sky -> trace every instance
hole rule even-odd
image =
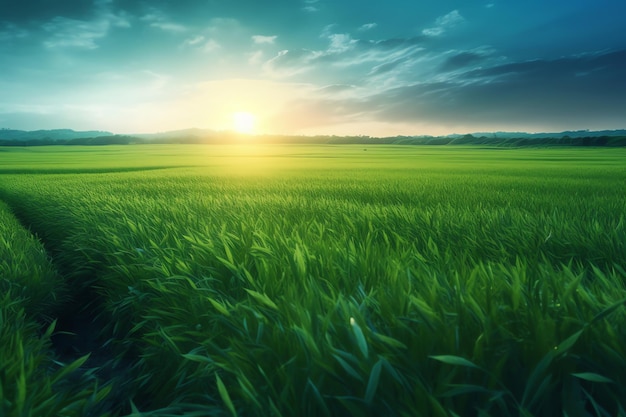
[[[401,0],[369,1],[333,0],[0,0],[0,127],[27,130],[67,128],[131,134],[194,128],[243,131],[260,134],[347,135],[392,136],[504,131],[555,132],[586,129],[595,130],[626,128],[626,0],[443,0],[437,1]]]

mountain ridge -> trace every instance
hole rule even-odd
[[[90,137],[113,136],[113,132],[95,130],[83,131],[76,131],[72,129],[54,129],[29,131],[4,128],[0,130],[0,140],[68,140],[85,138]]]

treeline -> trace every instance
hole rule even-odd
[[[143,140],[131,136],[123,135],[112,135],[110,136],[104,136],[69,139],[53,139],[49,138],[39,139],[14,139],[10,140],[6,139],[0,140],[0,146],[17,146],[21,147],[36,146],[73,145],[125,145],[139,143],[143,143]]]
[[[470,134],[462,136],[450,137],[409,136],[384,137],[382,138],[366,136],[290,136],[272,135],[250,136],[231,134],[220,135],[181,137],[152,138],[148,139],[125,135],[117,135],[70,139],[27,139],[0,140],[0,146],[18,146],[22,147],[63,145],[68,146],[85,145],[89,146],[143,144],[228,144],[253,142],[257,144],[342,144],[375,145],[473,145],[509,147],[571,146],[578,147],[626,147],[626,136],[547,137],[541,138],[528,138],[475,136]]]
[[[575,146],[582,147],[586,146],[601,147],[622,147],[626,146],[626,136],[599,136],[571,137],[567,136],[559,137],[531,138],[506,138],[466,135],[461,137],[411,138],[402,138],[395,141],[394,144],[421,145],[480,145],[510,147],[545,146]]]

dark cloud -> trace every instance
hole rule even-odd
[[[328,120],[337,119],[338,114],[344,117],[368,114],[371,119],[408,123],[420,123],[449,126],[543,126],[558,129],[601,127],[623,118],[626,113],[626,84],[623,77],[626,72],[626,50],[595,55],[572,57],[549,61],[542,60],[507,64],[470,72],[446,81],[426,82],[394,88],[366,97],[339,100],[323,99],[307,105],[319,114],[326,114]],[[474,57],[461,59],[465,63],[473,61]]]
[[[369,89],[372,95],[367,97],[343,94],[336,101],[322,104],[322,109],[342,108],[342,114],[351,111],[371,114],[379,120],[394,120],[408,123],[417,119],[439,123],[444,122],[489,123],[496,114],[501,122],[522,123],[525,118],[542,123],[553,122],[563,124],[574,114],[581,116],[581,120],[606,119],[605,114],[614,117],[624,109],[623,100],[616,92],[624,90],[623,75],[626,71],[626,57],[624,51],[584,54],[550,60],[537,60],[497,64],[506,58],[498,57],[491,47],[480,47],[451,54],[434,50],[420,38],[413,38],[372,41],[353,39],[348,34],[328,34],[329,46],[321,51],[303,50],[283,51],[271,61],[269,67],[279,76],[301,75],[303,80],[322,71],[330,82],[355,85]]]
[[[472,71],[464,75],[468,78],[494,78],[505,80],[509,83],[520,83],[538,85],[563,85],[571,82],[574,86],[583,86],[587,80],[596,83],[604,84],[608,81],[612,83],[623,77],[626,69],[626,50],[604,53],[582,55],[551,60],[536,60],[524,62],[511,63]],[[584,75],[594,75],[585,79]],[[619,88],[626,83],[621,82]]]
[[[580,123],[579,120],[613,120],[626,113],[626,84],[623,77],[626,72],[626,50],[588,57],[584,56],[548,61],[535,61],[502,65],[487,69],[474,71],[461,78],[442,83],[428,83],[404,87],[385,92],[371,99],[387,104],[380,113],[381,118],[407,121],[425,118],[431,121],[446,123],[504,123],[556,125],[564,126]]]

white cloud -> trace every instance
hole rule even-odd
[[[182,25],[170,22],[155,22],[151,24],[151,26],[169,32],[184,32],[188,29]]]
[[[198,35],[189,38],[184,41],[182,45],[183,47],[187,47],[203,51],[204,52],[212,52],[217,50],[221,48],[221,45],[215,40],[211,38],[207,38],[202,35]]]
[[[51,35],[43,44],[48,48],[56,48],[71,47],[85,49],[94,49],[98,48],[96,41],[107,34],[109,27],[109,23],[105,20],[93,22],[83,21],[57,16],[49,22],[42,25],[43,29]]]
[[[458,10],[454,10],[446,15],[441,16],[436,19],[434,27],[424,29],[422,32],[424,35],[433,37],[442,35],[445,31],[459,24],[465,20],[461,15]]]
[[[277,37],[276,35],[270,36],[259,35],[255,35],[251,37],[253,38],[252,39],[255,44],[274,44]]]
[[[109,14],[108,16],[113,26],[114,26],[122,28],[130,28],[131,26],[130,22],[126,16],[120,16],[112,14]]]
[[[96,7],[96,16],[90,20],[84,20],[72,19],[61,16],[57,16],[51,20],[42,25],[42,29],[50,35],[44,42],[44,46],[50,49],[61,48],[97,49],[99,46],[97,42],[100,39],[106,37],[112,28],[127,28],[131,27],[131,23],[127,14],[123,12],[119,14],[113,13],[110,9],[111,0],[96,0],[94,3]],[[14,36],[22,36],[22,33],[18,31]]]
[[[332,32],[339,26],[336,24],[328,24],[330,25],[326,25],[322,30],[320,34],[320,38],[327,38],[336,32]]]
[[[445,15],[440,17],[436,20],[436,24],[443,27],[450,27],[455,25],[465,20],[464,19],[457,10],[453,10],[453,11]]]
[[[212,52],[217,50],[221,48],[221,45],[216,41],[212,39],[208,39],[204,44],[202,48],[203,52]]]
[[[260,64],[263,60],[264,55],[262,50],[258,50],[248,54],[248,63],[251,65],[256,65]]]
[[[59,47],[75,47],[89,49],[96,49],[98,46],[96,40],[106,37],[113,28],[119,28],[126,29],[131,27],[130,18],[128,14],[124,12],[118,14],[111,12],[108,6],[112,1],[103,0],[96,3],[98,15],[94,19],[87,21],[70,19],[58,16],[48,23],[43,25],[43,29],[53,34],[51,38],[44,42],[45,46],[50,48]]]
[[[418,64],[424,59],[422,42],[419,38],[397,39],[390,39],[378,41],[371,41],[352,38],[350,34],[343,33],[329,33],[333,27],[328,27],[323,30],[324,36],[329,42],[327,47],[322,50],[283,50],[263,65],[266,74],[272,77],[291,77],[308,71],[317,70],[312,76],[318,76],[325,82],[331,82],[333,75],[338,76],[337,80],[341,83],[352,83],[357,79],[363,84],[374,85],[379,84],[385,86],[395,82],[402,82],[407,78],[414,78],[416,73],[422,74],[431,71],[432,67],[424,67]],[[350,73],[345,72],[347,67],[351,68]]]
[[[209,21],[207,26],[191,33],[180,45],[183,48],[189,48],[208,53],[221,50],[227,53],[231,51],[231,47],[240,45],[247,39],[252,39],[256,44],[273,42],[278,36],[266,36],[256,35],[252,37],[247,33],[238,20],[227,18],[214,18]]]
[[[371,30],[377,27],[379,25],[376,23],[368,23],[363,25],[358,28],[359,31],[366,31]]]
[[[302,7],[302,10],[309,13],[313,13],[319,11],[319,7],[316,6],[317,3],[319,3],[319,0],[305,0],[302,2],[306,5]]]
[[[443,28],[439,27],[436,27],[432,28],[428,28],[423,30],[422,33],[427,36],[435,37],[440,35],[444,32]]]
[[[168,84],[171,79],[169,75],[160,74],[151,70],[145,70],[141,73],[148,77],[146,79],[149,90],[156,91],[162,90]]]
[[[342,99],[349,98],[359,97],[363,96],[363,89],[355,85],[349,84],[331,84],[319,88],[314,91],[315,95],[321,97],[330,97],[335,99],[342,98]]]
[[[183,43],[183,45],[188,46],[196,46],[204,41],[205,41],[205,37],[201,35],[199,35],[186,39]]]
[[[313,61],[323,55],[323,52],[303,49],[301,50],[282,50],[277,53],[278,54],[263,65],[263,69],[265,73],[273,77],[280,78],[293,76],[297,74],[305,72],[309,70],[313,67]]]
[[[347,51],[353,48],[358,41],[352,39],[349,34],[333,34],[329,36],[330,41],[330,45],[327,51],[330,53],[342,53]]]
[[[123,28],[127,28],[131,27],[129,14],[123,11],[118,14],[113,13],[110,7],[114,0],[94,0],[94,4],[100,16],[99,20],[107,20],[111,26]]]
[[[186,27],[177,23],[171,21],[161,12],[153,8],[150,13],[141,17],[141,20],[149,23],[149,26],[155,28],[168,32],[173,33],[180,33],[188,31]]]

